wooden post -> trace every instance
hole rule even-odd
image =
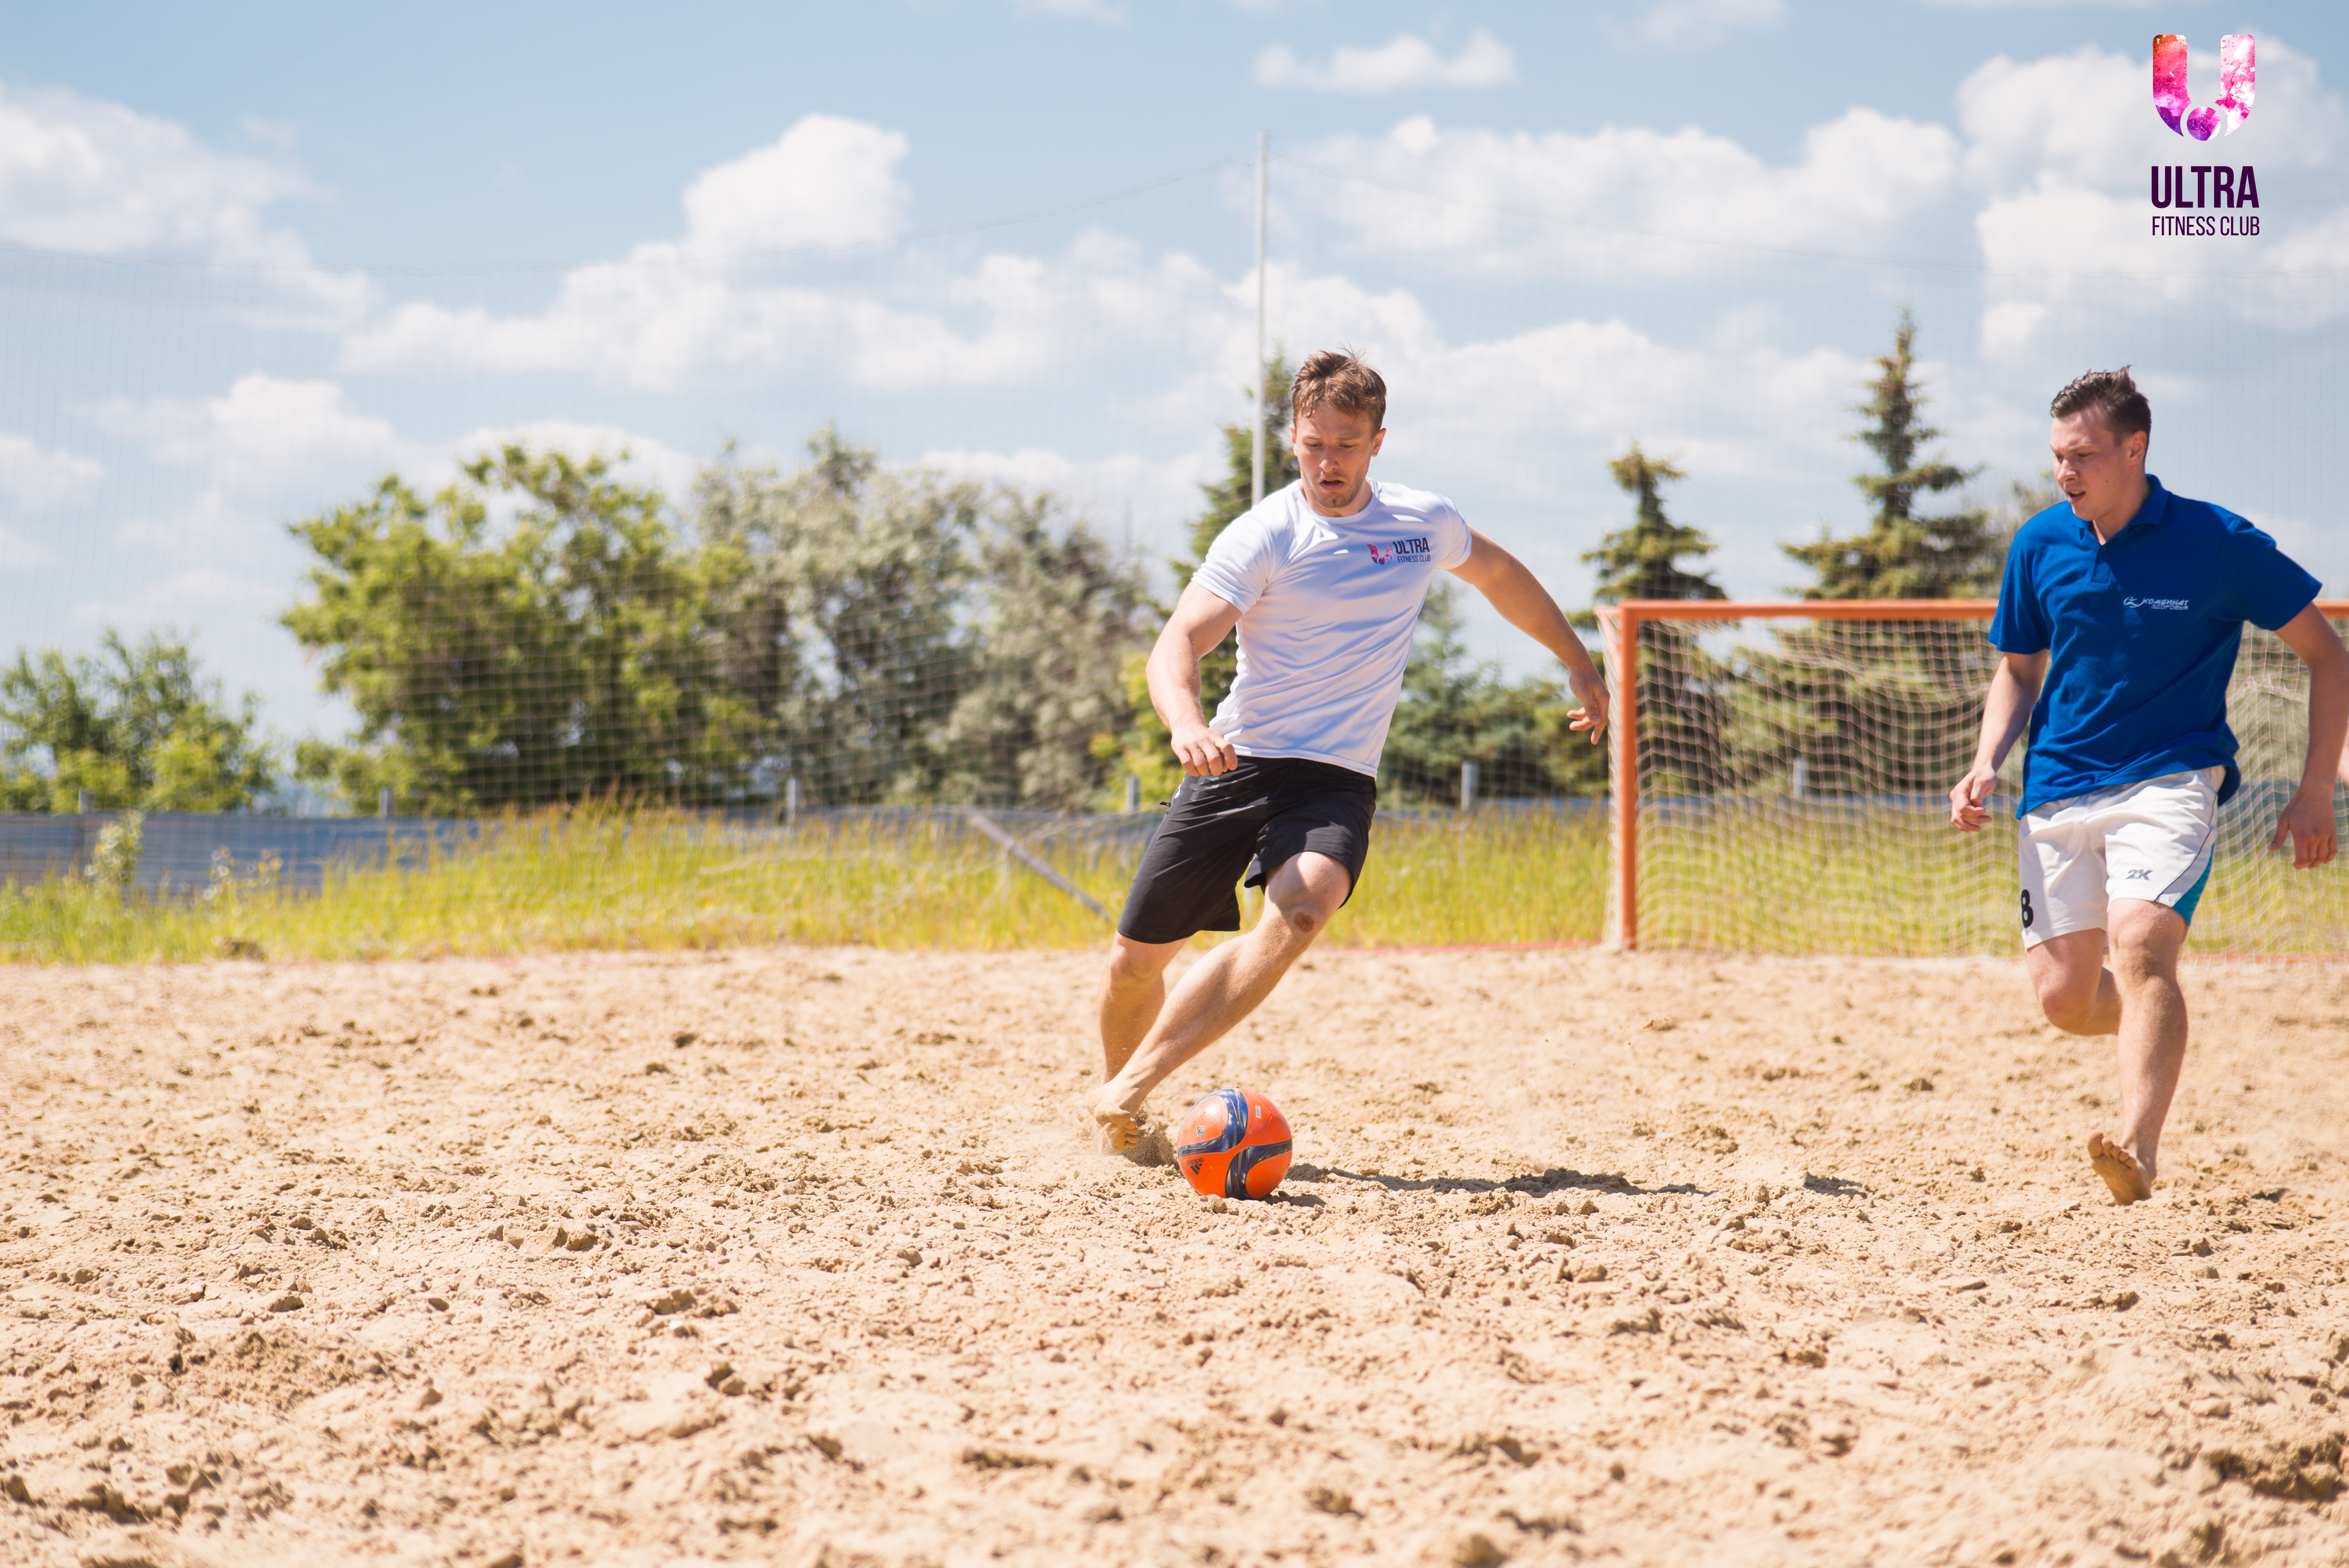
[[[1638,808],[1639,804],[1638,686],[1640,614],[1630,604],[1622,604],[1614,610],[1614,644],[1610,659],[1615,674],[1615,710],[1610,717],[1612,727],[1610,809],[1613,814],[1615,918],[1609,943],[1626,952],[1637,949],[1639,932]]]

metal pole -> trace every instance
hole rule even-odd
[[[794,774],[786,779],[784,818],[786,826],[794,825],[801,811],[802,797],[802,787],[800,779]]]
[[[390,819],[394,816],[395,792],[392,787],[387,785],[379,788],[378,796],[378,816],[382,819]]]
[[[1617,607],[1611,616],[1615,636],[1609,662],[1613,678],[1611,801],[1615,867],[1615,913],[1613,944],[1626,951],[1636,950],[1639,935],[1638,811],[1639,806],[1638,681],[1640,614],[1627,603]]]
[[[1260,129],[1257,158],[1256,252],[1257,292],[1257,347],[1253,400],[1251,507],[1261,503],[1265,488],[1265,414],[1264,386],[1267,370],[1267,284],[1268,155],[1268,133]]]
[[[1124,799],[1124,810],[1126,814],[1134,814],[1139,812],[1141,806],[1141,782],[1137,776],[1129,774],[1125,779]]]
[[[1478,766],[1474,760],[1462,763],[1461,779],[1461,809],[1464,813],[1471,813],[1475,810],[1478,779]]]

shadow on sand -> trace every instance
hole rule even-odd
[[[1607,1192],[1630,1195],[1693,1194],[1710,1191],[1687,1181],[1643,1187],[1619,1173],[1585,1173],[1568,1168],[1552,1167],[1541,1172],[1501,1179],[1438,1176],[1410,1179],[1375,1171],[1355,1171],[1341,1168],[1300,1164],[1291,1166],[1287,1181],[1309,1183],[1329,1181],[1355,1182],[1398,1193],[1481,1194],[1505,1191],[1541,1197],[1565,1191]]]

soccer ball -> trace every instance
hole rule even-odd
[[[1291,1131],[1284,1115],[1266,1096],[1252,1090],[1225,1087],[1213,1091],[1192,1107],[1176,1129],[1174,1141],[1176,1164],[1187,1181],[1203,1195],[1247,1200],[1267,1198],[1283,1180],[1292,1159]]]

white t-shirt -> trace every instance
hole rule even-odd
[[[1333,519],[1316,512],[1294,482],[1233,521],[1216,540],[1193,581],[1239,609],[1237,678],[1210,723],[1244,756],[1309,758],[1375,776],[1412,648],[1414,626],[1435,572],[1462,565],[1472,550],[1469,527],[1451,501],[1432,493],[1371,480],[1372,500],[1352,515]]]

